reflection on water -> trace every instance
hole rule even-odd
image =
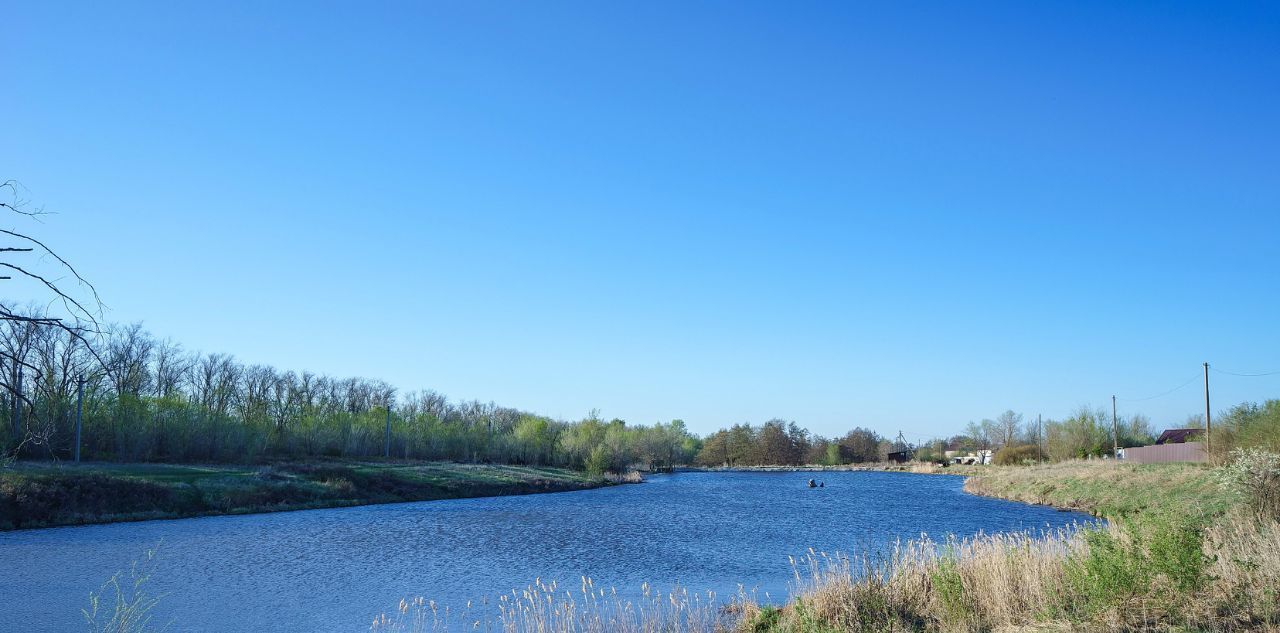
[[[0,613],[27,632],[81,630],[88,592],[162,542],[150,590],[165,594],[156,618],[173,622],[170,631],[363,632],[378,613],[393,610],[401,597],[421,595],[455,607],[524,586],[538,578],[576,587],[583,575],[624,592],[638,592],[642,582],[733,595],[740,585],[777,600],[785,599],[791,574],[788,556],[817,551],[860,553],[917,536],[1044,529],[1089,520],[1087,516],[963,494],[961,478],[872,472],[822,473],[693,473],[653,477],[645,484],[569,493],[401,504],[271,514],[145,522],[0,533]],[[806,481],[815,475],[827,485],[809,490]]]

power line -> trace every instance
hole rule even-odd
[[[1210,369],[1215,372],[1228,375],[1242,377],[1255,377],[1276,375],[1280,375],[1280,371],[1276,371],[1259,373],[1243,373],[1231,372],[1211,367]]]
[[[1132,399],[1130,398],[1118,398],[1118,400],[1126,402],[1140,402],[1159,398],[1168,395],[1185,387],[1194,382],[1200,378],[1200,374],[1197,373],[1181,384],[1164,392],[1148,397]]]

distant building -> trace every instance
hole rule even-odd
[[[911,449],[905,449],[903,450],[889,452],[887,456],[888,461],[898,463],[905,463],[914,460],[914,451]]]
[[[915,458],[914,449],[905,439],[901,430],[892,446],[892,451],[888,452],[886,457],[888,461],[901,464],[912,461]]]
[[[1164,431],[1155,442],[1155,445],[1174,444],[1181,444],[1198,440],[1199,436],[1203,434],[1203,429],[1168,429]]]
[[[960,455],[956,454],[947,456],[952,464],[963,465],[983,465],[992,463],[994,451],[990,450],[980,450],[975,452],[971,452],[966,455]]]

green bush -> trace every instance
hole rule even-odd
[[[1028,463],[1032,463],[1036,461],[1039,453],[1036,445],[1019,445],[1017,446],[1007,446],[1002,448],[996,452],[993,458],[994,465],[1018,465]]]
[[[585,469],[587,473],[593,476],[598,476],[602,475],[609,470],[612,460],[608,450],[604,445],[596,445],[591,450],[585,464]]]
[[[1183,592],[1192,592],[1202,587],[1207,579],[1207,568],[1210,561],[1203,553],[1203,531],[1198,525],[1184,517],[1165,515],[1151,517],[1146,524],[1148,531],[1146,538],[1149,555],[1148,559],[1152,573],[1162,575],[1169,579],[1176,588]]]
[[[753,633],[770,633],[778,629],[781,612],[777,607],[771,606],[765,606],[758,614],[748,625],[745,629]]]
[[[1068,611],[1087,618],[1125,602],[1135,596],[1143,594],[1150,585],[1140,546],[1130,538],[1135,534],[1131,520],[1124,520],[1121,534],[1102,528],[1086,530],[1083,535],[1087,546],[1084,553],[1069,557],[1066,568]]]
[[[1063,596],[1066,612],[1087,619],[1112,609],[1121,609],[1142,599],[1147,609],[1153,604],[1167,605],[1172,616],[1176,613],[1178,595],[1165,595],[1170,588],[1182,594],[1200,589],[1208,579],[1207,569],[1211,560],[1203,554],[1203,527],[1187,518],[1165,514],[1147,514],[1139,518],[1129,517],[1119,520],[1114,529],[1104,528],[1088,529],[1083,535],[1087,546],[1083,552],[1069,557],[1066,565],[1067,591]]]
[[[973,609],[966,599],[963,584],[963,578],[960,573],[954,558],[949,555],[940,560],[938,567],[930,576],[930,585],[942,606],[947,621],[961,622],[969,620],[973,614]]]

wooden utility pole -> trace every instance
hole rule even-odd
[[[77,408],[75,437],[74,456],[75,463],[81,462],[81,443],[82,423],[84,378],[81,374],[78,379],[77,398]]]
[[[20,364],[18,367],[16,391],[17,395],[14,402],[14,408],[13,427],[15,444],[21,445],[24,435],[22,427],[23,387],[23,369]]]
[[[1203,363],[1204,371],[1205,397],[1205,422],[1206,426],[1205,433],[1205,448],[1207,454],[1211,449],[1211,414],[1210,405],[1209,382],[1209,363]]]
[[[1116,396],[1112,395],[1113,407],[1113,456],[1117,459],[1119,458],[1118,449],[1118,421],[1116,407]]]
[[[388,403],[386,407],[386,421],[384,447],[384,457],[389,458],[390,454],[391,438],[391,405]]]
[[[1042,418],[1041,414],[1037,414],[1037,441],[1038,463],[1043,464],[1043,437]]]

